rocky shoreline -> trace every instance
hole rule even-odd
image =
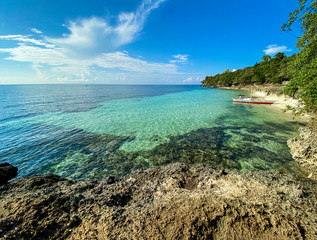
[[[22,177],[9,182],[17,173],[17,169],[9,164],[0,164],[0,239],[7,239],[317,239],[317,128],[314,124],[301,129],[300,137],[287,141],[293,156],[302,170],[307,173],[308,178],[278,172],[273,170],[244,173],[222,169],[216,169],[210,166],[178,163],[136,171],[122,178],[108,176],[99,181],[91,180],[68,180],[55,175]],[[278,93],[266,92],[259,88],[254,91],[269,95]]]
[[[180,163],[160,167],[155,167],[145,170],[138,170],[123,178],[105,177],[101,181],[67,180],[54,175],[23,177],[10,182],[0,188],[0,235],[2,239],[317,239],[317,188],[316,181],[280,173],[276,171],[255,172],[246,174],[220,169],[216,169],[203,165],[188,165]]]
[[[300,136],[296,138],[290,139],[287,143],[289,147],[293,158],[296,162],[297,166],[311,179],[317,180],[317,116],[307,114],[300,116],[292,116],[298,121],[307,125],[308,126],[299,128]],[[235,86],[227,87],[217,86],[217,88],[232,90],[238,90],[249,91],[251,96],[262,98],[268,101],[272,101],[276,102],[272,105],[269,106],[279,110],[285,110],[289,106],[296,109],[296,108],[301,107],[301,103],[298,100],[282,94],[281,93],[284,87],[283,85],[275,86],[277,85],[266,84],[268,85],[255,85]],[[207,85],[202,87],[208,87]]]
[[[293,158],[296,162],[297,166],[311,179],[317,180],[317,138],[316,117],[309,114],[298,116],[292,116],[298,121],[307,124],[307,126],[299,128],[300,135],[296,138],[290,139],[287,143],[290,149]],[[286,109],[288,105],[289,106],[296,109],[302,106],[299,101],[288,96],[283,95],[280,93],[285,86],[263,85],[258,86],[246,86],[241,88],[244,90],[250,91],[251,94],[255,96],[264,98],[269,101],[274,101],[275,103],[271,106],[277,109],[282,110]]]
[[[317,180],[317,136],[316,131],[314,131],[313,127],[308,127],[304,128],[300,128],[300,137],[291,139],[287,142],[290,149],[291,149],[291,153],[297,164],[303,172],[305,172],[309,178]]]

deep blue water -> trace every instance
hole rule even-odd
[[[202,163],[243,171],[250,171],[262,169],[277,169],[285,171],[295,171],[285,140],[296,133],[296,124],[290,119],[262,106],[253,107],[233,104],[231,98],[236,97],[238,93],[234,91],[201,88],[200,86],[160,86],[138,85],[0,85],[0,162],[8,162],[19,167],[19,176],[52,173],[71,178],[100,178],[105,175],[124,175],[136,169],[180,161],[190,163]]]

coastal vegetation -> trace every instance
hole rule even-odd
[[[317,13],[317,4],[316,0],[311,1],[303,0],[299,0],[299,8],[290,14],[288,22],[282,26],[282,31],[291,31],[291,27],[296,23],[300,23],[303,34],[298,39],[296,47],[301,51],[289,57],[281,52],[277,53],[273,58],[269,55],[264,55],[261,62],[254,65],[254,66],[230,72],[227,68],[222,74],[218,74],[214,76],[207,76],[202,82],[203,86],[210,87],[229,87],[233,86],[254,84],[258,85],[267,84],[280,84],[289,82],[281,92],[292,97],[297,98],[304,104],[303,108],[296,111],[303,112],[308,112],[317,113]]]
[[[295,96],[298,95],[305,105],[305,110],[315,112],[317,111],[317,1],[313,0],[309,6],[310,1],[304,0],[299,0],[299,8],[292,13],[290,15],[289,21],[282,26],[282,30],[290,31],[292,26],[297,19],[301,24],[301,28],[304,34],[298,38],[297,46],[301,51],[295,55],[294,59],[288,67],[292,77],[290,82],[284,90],[285,93],[291,96]]]
[[[294,56],[288,57],[283,53],[277,53],[272,59],[269,55],[265,55],[262,57],[263,61],[259,63],[257,63],[252,67],[248,67],[230,72],[227,68],[222,74],[218,74],[214,76],[207,76],[202,83],[206,86],[216,87],[219,86],[225,86],[229,87],[233,85],[241,85],[254,84],[258,85],[265,84],[280,84],[291,79],[291,74],[287,70],[288,65],[294,60]]]

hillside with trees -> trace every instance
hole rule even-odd
[[[295,22],[300,22],[303,35],[298,38],[297,47],[300,52],[289,57],[285,56],[284,53],[278,53],[272,58],[268,55],[264,55],[261,62],[246,68],[231,72],[227,70],[220,74],[213,76],[208,76],[202,81],[202,85],[206,87],[225,87],[254,84],[258,85],[267,84],[280,84],[284,82],[288,82],[282,93],[297,98],[305,104],[305,108],[300,111],[317,113],[317,4],[316,0],[299,0],[299,7],[294,12],[290,13],[288,22],[282,26],[282,31],[290,31]]]
[[[214,76],[207,76],[203,82],[202,82],[204,86],[215,87],[223,87],[221,86],[229,87],[233,85],[245,85],[254,84],[258,85],[265,84],[280,84],[285,81],[289,81],[292,77],[288,70],[289,65],[294,61],[294,56],[288,57],[283,53],[277,53],[272,59],[269,55],[265,55],[261,58],[264,60],[260,62],[251,67],[248,67],[231,72],[227,68],[222,74],[218,74]]]

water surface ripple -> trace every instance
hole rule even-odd
[[[287,139],[295,135],[297,126],[295,122],[287,116],[272,110],[269,106],[252,106],[232,103],[232,98],[239,94],[235,91],[212,89],[205,89],[198,86],[159,86],[115,85],[14,85],[10,86],[0,86],[0,138],[0,162],[8,162],[19,167],[19,176],[52,173],[73,179],[86,178],[100,178],[105,175],[125,175],[136,169],[175,162],[200,163],[242,171],[252,171],[262,169],[277,169],[283,171],[296,171],[286,143]]]

